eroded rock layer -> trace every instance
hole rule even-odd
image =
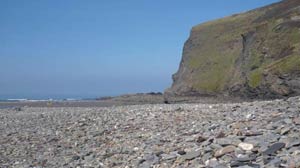
[[[183,96],[198,95],[228,95],[237,97],[274,98],[298,95],[300,94],[300,1],[294,0],[285,0],[278,3],[244,13],[235,15],[209,22],[198,25],[192,28],[190,36],[184,45],[183,54],[179,69],[177,73],[173,75],[173,84],[171,88],[167,89],[166,93],[170,95],[179,95]]]

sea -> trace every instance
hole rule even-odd
[[[94,100],[101,97],[105,97],[103,96],[26,96],[0,96],[0,102],[28,102],[45,101],[75,101],[90,100]]]

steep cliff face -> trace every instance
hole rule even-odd
[[[244,13],[205,23],[196,26],[192,28],[189,38],[184,45],[183,54],[179,69],[177,73],[173,75],[173,83],[172,87],[166,90],[166,94],[186,96],[195,95],[226,95],[242,97],[273,98],[296,95],[300,95],[300,1],[296,0],[285,0],[278,3]]]

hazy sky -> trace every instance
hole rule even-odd
[[[27,0],[0,0],[0,98],[18,98],[79,97],[94,97],[106,95],[114,95],[139,92],[162,91],[171,85],[171,75],[177,71],[181,57],[183,45],[189,34],[191,27],[202,22],[241,12],[275,2],[275,0],[150,0]]]

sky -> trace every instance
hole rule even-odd
[[[142,92],[162,92],[172,84],[171,76],[177,71],[181,58],[183,44],[187,39],[192,27],[203,22],[246,11],[272,3],[279,0],[231,0],[227,1],[221,0],[123,0],[36,0],[0,0],[0,99],[13,98],[88,98],[106,96],[113,96],[122,94]]]

